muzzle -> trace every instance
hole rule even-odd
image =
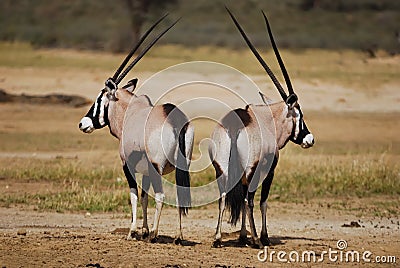
[[[310,133],[311,134],[307,134],[304,138],[301,144],[301,147],[305,149],[308,148],[312,147],[314,144],[314,138],[312,134]]]
[[[89,133],[93,132],[95,128],[94,128],[92,120],[88,117],[83,117],[80,122],[79,125],[79,129],[85,133]]]

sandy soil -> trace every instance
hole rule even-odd
[[[173,244],[173,239],[177,221],[175,209],[164,209],[160,224],[159,240],[155,243],[144,241],[129,241],[125,239],[130,221],[126,214],[68,214],[40,212],[18,208],[0,208],[0,263],[2,267],[158,267],[274,267],[282,265],[274,254],[272,262],[260,262],[257,256],[261,250],[246,246],[241,246],[237,240],[239,227],[232,227],[225,222],[223,226],[223,248],[212,248],[213,235],[215,230],[217,215],[217,208],[212,205],[206,209],[192,210],[188,217],[184,219],[184,242],[182,246]],[[288,255],[292,250],[300,253],[300,261],[294,265],[302,267],[318,267],[329,265],[377,267],[375,256],[396,256],[396,263],[391,267],[398,267],[400,260],[400,218],[357,217],[347,211],[332,209],[329,205],[301,204],[289,204],[278,202],[272,202],[269,211],[269,231],[273,245],[267,249],[268,254],[273,251],[285,251]],[[337,250],[337,240],[346,240],[348,247],[337,252],[359,251],[361,255],[366,251],[372,252],[371,263],[359,262],[333,262],[326,256],[320,254],[325,250]],[[317,262],[301,263],[301,254],[305,251],[316,251]],[[257,210],[257,228],[260,229],[260,218]],[[149,219],[151,223],[154,210],[150,210]],[[318,262],[320,258],[324,259],[322,263]]]

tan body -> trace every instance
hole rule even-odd
[[[238,163],[243,173],[240,183],[246,186],[250,193],[254,193],[258,187],[275,167],[277,161],[279,156],[279,149],[283,148],[292,134],[296,121],[295,113],[282,101],[274,104],[256,105],[249,105],[244,110],[249,117],[239,119],[248,121],[238,124],[237,146],[238,156]],[[216,146],[210,146],[210,156],[213,156],[213,164],[216,170],[221,195],[219,216],[216,234],[216,243],[221,243],[221,230],[223,214],[225,209],[225,201],[226,195],[234,185],[228,184],[229,172],[230,153],[232,144],[232,139],[229,132],[232,126],[224,126],[220,124],[215,128],[211,138]],[[252,232],[252,237],[255,242],[259,243],[257,235],[255,231],[254,222],[250,213],[252,209],[247,202],[245,206],[247,212],[242,214],[242,222],[241,239],[245,239],[246,235],[245,220],[246,214],[248,214]],[[264,220],[262,229],[266,231],[266,204],[261,206]],[[231,120],[226,123],[234,122]]]
[[[149,176],[147,159],[152,163],[158,163],[158,172],[163,175],[167,174],[175,170],[175,162],[169,160],[176,159],[178,151],[178,142],[174,136],[174,127],[168,121],[162,106],[153,106],[146,95],[137,96],[126,91],[119,90],[116,95],[119,101],[110,103],[109,110],[109,118],[116,118],[110,122],[110,130],[120,141],[120,154],[121,158],[124,163],[129,162],[127,158],[132,157],[137,153],[143,155],[135,166],[129,166],[132,172]],[[189,141],[186,150],[187,155],[191,156],[192,147]],[[193,136],[193,128],[190,124],[190,131]],[[189,140],[193,141],[193,137],[189,137]],[[124,115],[123,117],[118,115]]]

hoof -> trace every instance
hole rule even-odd
[[[261,243],[260,239],[256,239],[255,241],[253,240],[252,248],[259,249],[263,248],[263,244]]]
[[[243,246],[247,245],[248,243],[248,241],[247,236],[241,236],[243,235],[239,236],[239,244]]]
[[[261,242],[263,246],[271,246],[271,242],[268,237],[269,236],[261,236]]]
[[[216,248],[221,248],[222,247],[222,243],[221,239],[218,239],[213,242],[213,247]]]
[[[149,236],[149,230],[147,229],[142,229],[142,239],[144,240],[148,238]]]
[[[129,232],[126,239],[129,240],[134,240],[134,241],[138,240],[138,233],[136,231],[134,232],[129,231]]]
[[[158,238],[153,231],[151,233],[150,231],[149,237],[149,241],[152,243],[156,243],[158,239]]]
[[[175,238],[174,240],[174,244],[177,245],[183,245],[183,240],[180,238]]]

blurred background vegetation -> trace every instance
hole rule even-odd
[[[397,54],[400,50],[400,1],[384,0],[288,0],[273,1],[249,0],[244,1],[222,0],[211,1],[207,0],[186,1],[182,0],[123,0],[107,1],[85,0],[66,1],[62,0],[1,0],[0,5],[0,40],[28,42],[37,47],[51,47],[72,48],[120,52],[128,50],[134,40],[138,38],[142,30],[166,12],[170,13],[166,24],[182,16],[182,21],[160,42],[167,43],[177,43],[188,47],[208,45],[235,48],[245,47],[226,13],[224,6],[227,5],[233,11],[256,45],[269,45],[265,32],[265,26],[260,12],[261,8],[267,13],[280,46],[288,48],[315,48],[338,49],[346,48],[372,51],[380,49]]]

